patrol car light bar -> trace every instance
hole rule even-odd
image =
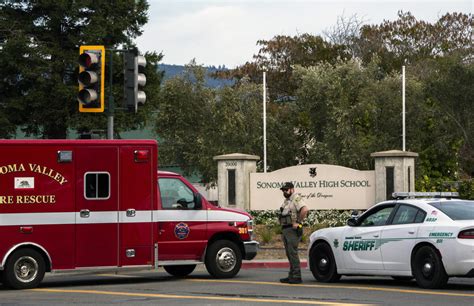
[[[429,197],[446,198],[459,197],[459,193],[457,192],[394,192],[393,194],[392,192],[392,197],[396,199],[406,198],[423,197]]]

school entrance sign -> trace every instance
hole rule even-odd
[[[362,171],[335,165],[319,164],[311,164],[288,167],[268,173],[250,173],[250,205],[252,210],[274,210],[278,208],[283,200],[282,193],[280,189],[284,182],[291,181],[295,186],[296,192],[303,196],[309,209],[366,209],[372,206],[375,202],[375,171]]]
[[[216,156],[214,158],[218,164],[218,201],[220,206],[249,210],[274,210],[279,208],[283,200],[282,194],[279,189],[284,182],[290,181],[295,185],[296,191],[305,198],[309,209],[336,209],[340,210],[361,209],[368,209],[374,204],[392,198],[392,192],[406,192],[415,191],[415,160],[419,155],[413,152],[394,150],[376,152],[371,154],[375,161],[375,170],[363,171],[335,165],[321,164],[311,164],[289,167],[266,173],[256,173],[256,162],[260,160],[258,156],[238,153]]]

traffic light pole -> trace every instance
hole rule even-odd
[[[112,91],[113,87],[113,52],[108,52],[110,53],[109,74],[109,88],[107,118],[107,139],[113,139],[114,137],[114,113],[115,107],[113,95]],[[109,50],[112,51],[121,51],[119,50]]]
[[[120,49],[107,49],[107,52],[108,50],[110,54],[109,71],[109,91],[108,96],[107,119],[107,139],[114,139],[114,122],[115,104],[113,94],[113,56],[114,52],[120,52],[122,53],[127,52],[130,50]]]

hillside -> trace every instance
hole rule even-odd
[[[226,70],[225,66],[220,66],[218,67],[212,66],[208,67],[204,67],[207,69],[206,84],[209,87],[213,88],[217,88],[233,84],[233,81],[227,80],[220,80],[210,77],[211,74],[217,71],[222,70]],[[183,73],[186,66],[180,65],[159,64],[158,69],[165,72],[164,80],[172,78]]]

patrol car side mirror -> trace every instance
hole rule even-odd
[[[194,208],[197,209],[201,209],[202,207],[202,197],[200,193],[195,193],[194,196],[194,201],[195,205]]]
[[[357,219],[353,217],[351,219],[350,217],[347,221],[347,225],[352,226],[356,226],[357,224]]]

